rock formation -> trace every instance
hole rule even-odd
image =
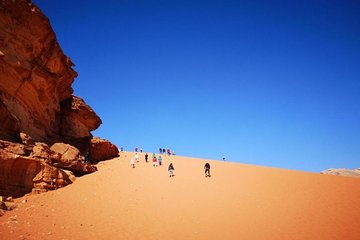
[[[9,211],[14,209],[17,208],[17,204],[15,203],[14,202],[12,197],[4,198],[6,197],[0,196],[0,216],[4,215],[5,211]]]
[[[15,2],[10,0],[0,2],[0,50],[3,54],[0,58],[0,118],[2,123],[0,137],[4,139],[15,140],[15,136],[21,131],[25,132],[36,141],[56,141],[65,137],[76,138],[89,137],[91,131],[99,127],[101,120],[91,108],[81,99],[72,95],[73,91],[71,85],[78,74],[72,69],[73,63],[61,50],[48,20],[33,3],[24,0]]]
[[[113,144],[110,142],[106,140],[98,138],[94,138],[92,139],[91,140],[90,160],[92,162],[96,162],[100,161],[105,158],[105,159],[114,158],[114,156],[117,156],[119,152],[117,147]]]
[[[60,132],[61,136],[69,138],[73,138],[77,139],[91,136],[90,131],[97,129],[101,125],[101,120],[96,114],[80,97],[73,96],[63,101],[62,100],[61,108],[62,112],[61,116],[61,120],[62,126],[61,124]]]
[[[46,155],[46,151],[41,151],[40,155],[37,147],[32,147],[37,152],[34,152],[26,146],[18,143],[14,143],[0,140],[0,185],[1,195],[9,195],[17,197],[29,192],[43,192],[49,190],[53,190],[57,188],[65,186],[73,182],[74,180],[72,172],[66,172],[63,170],[55,167],[51,164],[54,159],[61,157],[61,155],[53,154]]]
[[[96,161],[104,160],[118,156],[117,148],[109,142],[105,144],[98,140],[93,144],[91,132],[100,126],[101,120],[91,108],[80,98],[73,95],[73,90],[71,86],[77,74],[72,67],[73,63],[62,51],[46,16],[29,0],[1,0],[0,5],[0,166],[0,195],[8,195],[19,196],[28,192],[41,192],[65,186],[74,181],[74,175],[80,175],[96,171],[96,167],[83,163],[82,156],[86,151],[94,154]]]
[[[80,175],[85,173],[89,173],[93,172],[97,170],[96,167],[88,164],[84,164],[84,163],[80,156],[80,151],[75,147],[68,144],[60,143],[54,143],[56,144],[52,145],[50,149],[55,152],[59,154],[60,154],[61,157],[55,161],[52,162],[52,165],[63,169],[69,170],[75,173]],[[113,155],[109,158],[101,158],[101,160],[108,159],[112,158],[115,155]]]
[[[321,174],[326,174],[342,176],[351,177],[356,177],[360,178],[360,168],[354,169],[343,169],[345,168],[339,169],[331,168],[323,171],[321,171]]]

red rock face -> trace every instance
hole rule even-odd
[[[73,91],[71,86],[77,74],[72,68],[74,64],[62,51],[48,20],[38,8],[28,0],[1,0],[0,6],[0,139],[9,141],[0,141],[0,192],[16,196],[30,191],[41,192],[58,188],[73,182],[73,173],[80,174],[90,173],[96,171],[96,166],[84,163],[79,157],[80,152],[75,147],[64,144],[51,149],[47,146],[57,142],[73,143],[78,146],[83,154],[93,148],[95,159],[102,160],[110,158],[115,155],[115,147],[110,143],[98,143],[91,145],[91,131],[99,127],[101,120],[91,108],[80,98],[72,95]],[[63,146],[66,146],[66,152],[61,152]]]
[[[2,111],[1,119],[14,119],[14,126],[8,125],[8,132],[11,133],[18,130],[16,126],[28,134],[37,141],[46,141],[53,138],[57,138],[59,134],[60,118],[59,119],[60,107],[60,102],[70,97],[73,91],[71,85],[77,74],[72,68],[73,64],[69,58],[65,56],[59,46],[54,33],[47,18],[43,15],[37,7],[27,1],[12,1],[9,0],[0,2],[0,51],[3,53],[0,57],[0,101],[7,111]]]
[[[79,150],[75,147],[68,144],[62,143],[54,143],[56,144],[52,145],[50,149],[54,152],[55,152],[61,155],[60,159],[58,159],[52,162],[52,165],[63,169],[69,170],[75,173],[80,175],[88,173],[94,172],[98,169],[96,167],[89,164],[85,164],[83,160]]]
[[[30,192],[34,192],[38,193],[56,189],[68,185],[74,181],[74,177],[72,173],[55,167],[51,165],[51,157],[46,153],[47,149],[40,150],[43,146],[39,148],[35,145],[36,152],[30,152],[30,155],[26,150],[27,146],[23,145],[4,141],[0,141],[0,195],[10,195],[16,197]]]
[[[43,141],[47,142],[64,137],[80,138],[86,136],[91,136],[90,131],[94,130],[101,124],[101,120],[96,114],[82,99],[72,96],[73,91],[71,86],[77,74],[72,68],[73,64],[69,58],[63,53],[48,20],[35,5],[24,0],[20,1],[8,1],[0,1],[0,49],[1,53],[0,58],[0,119],[2,123],[1,128],[1,138],[14,139],[14,135],[22,131],[28,134],[36,141]]]
[[[108,141],[103,139],[97,138],[95,138],[91,139],[90,157],[90,161],[92,162],[96,162],[108,159],[111,159],[119,156],[119,151],[117,147],[115,145]]]
[[[91,136],[90,131],[97,129],[100,125],[102,123],[100,118],[96,114],[81,98],[74,96],[62,101],[61,107],[62,111],[61,112],[61,121],[62,123],[60,133],[63,137],[70,138],[82,138]]]

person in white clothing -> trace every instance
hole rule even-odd
[[[135,168],[135,159],[133,156],[130,160],[131,167],[134,168]]]

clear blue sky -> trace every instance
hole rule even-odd
[[[75,70],[80,74],[73,86],[76,95],[81,96],[101,117],[103,124],[93,134],[110,140],[118,146],[132,151],[136,146],[153,152],[161,146],[173,149],[180,155],[217,159],[224,157],[230,161],[316,172],[331,167],[360,168],[360,1],[315,1],[195,1],[102,1],[34,0],[49,18],[63,50],[76,64]]]

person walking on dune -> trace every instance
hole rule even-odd
[[[146,152],[145,157],[145,161],[148,162],[148,154]]]
[[[170,165],[168,167],[169,177],[173,177],[174,176],[174,172],[175,170],[172,163],[170,163]]]
[[[157,167],[157,159],[155,155],[153,158],[153,166],[156,167]]]
[[[210,172],[210,164],[208,163],[206,163],[204,167],[205,171],[205,177],[211,177]]]
[[[139,158],[137,153],[135,153],[135,161],[138,162],[138,158]]]
[[[161,154],[158,158],[159,167],[160,166],[162,165],[162,159]]]
[[[130,162],[132,168],[135,168],[135,158],[133,157],[131,157]]]

